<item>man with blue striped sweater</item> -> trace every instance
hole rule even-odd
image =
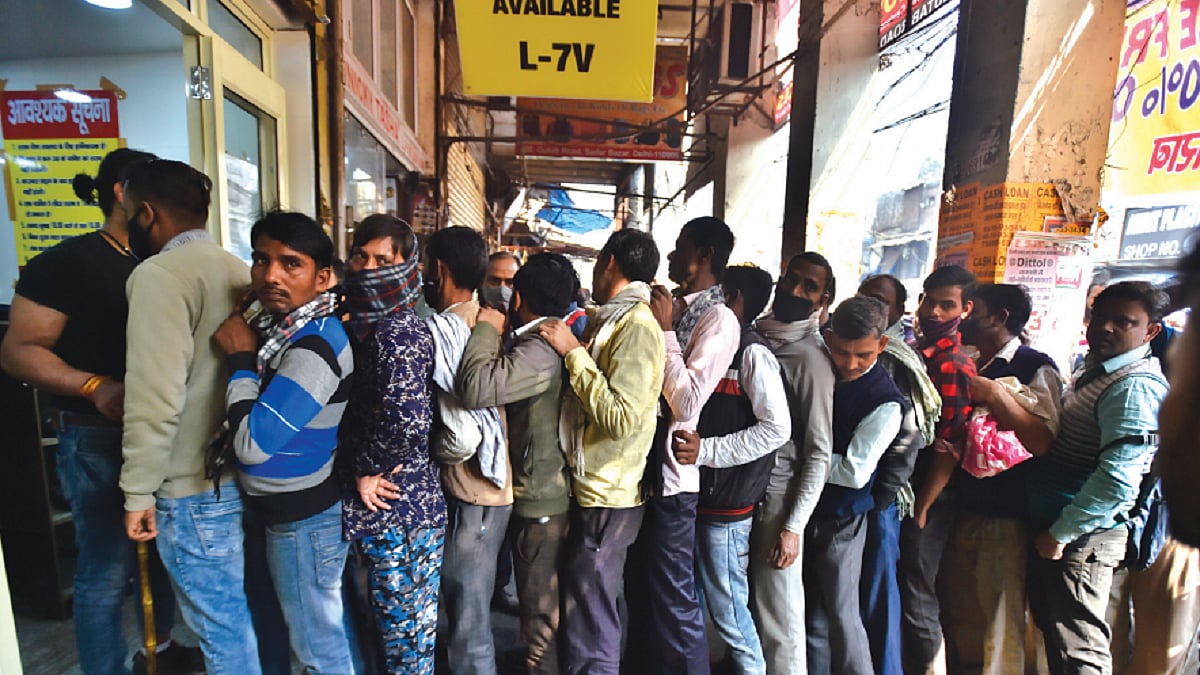
[[[213,336],[232,369],[226,395],[230,433],[249,521],[261,522],[267,564],[287,627],[293,653],[309,673],[354,673],[340,582],[349,546],[342,538],[341,495],[332,471],[338,428],[347,401],[354,361],[346,332],[335,315],[335,297],[327,291],[331,276],[332,242],[312,219],[297,213],[273,213],[256,222],[252,230],[252,291],[263,311],[248,324],[242,313],[234,313]],[[248,528],[248,537],[254,537],[258,528]]]

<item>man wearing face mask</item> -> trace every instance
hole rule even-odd
[[[489,255],[487,273],[479,292],[482,304],[507,315],[513,294],[515,274],[520,270],[520,262],[514,254],[506,251],[499,251]]]
[[[820,318],[835,296],[835,281],[830,263],[818,253],[806,252],[793,257],[778,284],[771,314],[756,322],[756,329],[766,339],[782,370],[792,421],[792,438],[778,450],[767,491],[751,531],[750,572],[755,591],[753,608],[760,628],[760,635],[768,674],[791,675],[807,673],[804,591],[802,573],[802,545],[805,528],[822,493],[830,470],[833,445],[833,398],[836,374],[819,330]]]
[[[154,159],[130,169],[125,184],[124,207],[129,216],[129,248],[144,260],[128,279],[127,363],[121,483],[125,498],[127,536],[136,541],[157,540],[159,554],[176,591],[185,621],[199,637],[208,672],[260,673],[259,658],[244,591],[243,502],[232,478],[217,491],[206,476],[205,459],[210,439],[225,417],[225,362],[210,337],[233,310],[250,279],[246,265],[219,246],[205,229],[212,185],[210,178],[181,162]]]

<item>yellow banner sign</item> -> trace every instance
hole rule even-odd
[[[455,4],[465,94],[472,95],[525,96],[651,102],[653,90],[658,0],[461,0]]]
[[[1106,163],[1107,190],[1113,195],[1125,197],[1195,191],[1200,183],[1200,93],[1200,2],[1192,0],[1129,0],[1124,40],[1119,59],[1119,78],[1114,95],[1109,159]]]

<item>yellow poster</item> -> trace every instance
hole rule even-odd
[[[455,5],[459,47],[463,70],[464,92],[469,95],[523,96],[648,102],[652,101],[658,5],[657,0],[459,0]]]
[[[1129,0],[1124,39],[1119,57],[1118,78],[1113,100],[1109,155],[1106,165],[1106,190],[1124,197],[1194,191],[1200,184],[1200,81],[1200,0]]]

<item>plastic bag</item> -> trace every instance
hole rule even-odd
[[[987,478],[1009,469],[1027,460],[1032,456],[1023,446],[1012,430],[1000,430],[995,419],[989,413],[972,417],[967,423],[967,441],[965,445],[961,464],[964,470],[977,478]]]

